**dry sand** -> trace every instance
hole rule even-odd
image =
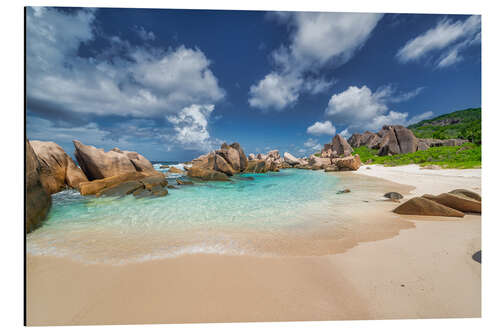
[[[481,216],[469,215],[464,218],[411,218],[415,228],[401,230],[399,235],[388,239],[361,243],[345,252],[331,255],[300,257],[288,256],[264,258],[247,256],[195,255],[117,266],[96,264],[88,265],[66,259],[41,256],[27,256],[27,325],[56,325],[209,322],[413,318],[476,317],[481,316],[481,265],[471,259],[472,254],[481,248]],[[442,192],[457,188],[466,188],[480,192],[480,170],[420,170],[415,166],[387,168],[372,165],[368,171],[365,166],[356,173],[374,176],[414,186],[413,195]],[[400,219],[403,224],[408,220],[390,213],[386,202],[372,202],[371,206],[381,211],[369,217],[375,222],[381,219]]]

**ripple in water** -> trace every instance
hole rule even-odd
[[[350,195],[335,195],[336,191],[345,185],[358,186],[354,183],[343,184],[337,176],[318,171],[287,169],[278,173],[258,174],[248,174],[236,177],[233,182],[200,182],[192,186],[184,186],[178,189],[171,189],[166,197],[137,199],[132,196],[120,198],[105,198],[83,197],[76,191],[64,191],[53,195],[53,206],[44,225],[27,236],[27,252],[33,255],[50,255],[68,257],[86,262],[101,262],[117,264],[177,256],[192,253],[203,253],[271,255],[279,254],[279,249],[288,246],[297,237],[327,222],[337,224],[341,227],[348,217],[342,211],[355,197],[357,202],[373,196],[370,186],[363,182],[362,187],[365,191],[360,190]],[[250,175],[254,180],[244,179]]]

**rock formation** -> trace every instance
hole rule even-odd
[[[426,194],[423,197],[427,199],[432,200],[446,206],[460,211],[466,213],[481,213],[481,202],[468,197],[454,194],[450,193],[443,193],[437,196]]]
[[[436,202],[423,197],[415,197],[405,202],[393,210],[396,214],[411,215],[436,216],[459,217],[463,217],[464,213]]]
[[[378,155],[380,156],[412,153],[416,151],[421,151],[429,149],[430,147],[445,146],[458,146],[468,142],[467,140],[457,139],[448,139],[444,140],[436,139],[422,139],[416,138],[411,130],[401,125],[384,125],[379,132],[375,133],[366,130],[363,134],[355,133],[348,139],[348,143],[354,148],[358,148],[362,146],[366,146],[370,149],[378,149]]]
[[[351,146],[344,137],[343,137],[338,134],[332,139],[331,143],[325,144],[321,152],[321,158],[331,158],[344,157],[348,156],[352,154],[353,150]]]
[[[451,191],[450,193],[443,193],[437,196],[428,194],[426,194],[421,197],[417,197],[409,200],[396,208],[394,212],[399,214],[420,215],[445,216],[463,217],[465,213],[481,213],[481,197],[476,193],[468,190],[460,189]]]
[[[284,161],[290,165],[293,166],[299,164],[306,163],[302,161],[291,154],[287,152],[285,152],[284,155]]]
[[[246,170],[249,162],[243,150],[239,144],[235,142],[230,145],[223,143],[219,149],[204,155],[202,155],[191,161],[192,167],[187,169],[187,175],[191,177],[207,180],[229,180],[228,176],[232,176]]]
[[[349,156],[341,158],[333,159],[332,161],[332,165],[335,165],[338,169],[340,171],[354,171],[358,170],[361,165],[360,155],[356,154],[353,156]]]
[[[25,192],[26,190],[25,214],[26,232],[30,232],[42,224],[48,213],[52,203],[50,194],[47,192],[42,184],[40,176],[41,166],[32,147],[26,138],[26,166]]]
[[[482,199],[480,195],[476,193],[469,190],[463,189],[456,189],[449,192],[450,193],[458,195],[465,196],[480,202],[482,201]]]
[[[107,152],[102,149],[99,149],[92,146],[88,146],[83,144],[77,140],[74,140],[75,152],[75,156],[82,170],[90,181],[134,172],[141,172],[153,175],[158,173],[147,159],[137,152],[125,151],[115,148]]]
[[[50,194],[56,193],[66,188],[67,187],[78,188],[79,183],[89,181],[82,171],[64,151],[59,145],[53,142],[48,142],[33,140],[30,143],[40,164],[40,178],[43,185],[47,192]]]

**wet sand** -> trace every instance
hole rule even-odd
[[[27,325],[58,325],[264,321],[419,318],[476,317],[481,316],[481,265],[472,259],[472,255],[481,248],[481,216],[469,215],[464,218],[402,218],[389,211],[398,204],[381,201],[365,203],[366,233],[359,229],[357,235],[373,235],[355,239],[352,234],[345,241],[347,245],[333,254],[312,256],[295,255],[268,257],[196,254],[124,265],[85,264],[68,259],[45,256],[27,256]],[[478,191],[480,185],[480,170],[466,183],[456,181],[462,174],[442,175],[435,173],[430,182],[422,182],[422,174],[406,175],[403,182],[414,187],[409,196],[419,192],[438,193],[431,188],[442,190],[466,187]],[[388,177],[383,168],[377,176],[394,178],[395,168]],[[345,177],[358,177],[356,173],[345,173]],[[376,175],[377,170],[370,169],[365,171]],[[402,225],[393,229],[398,222]]]

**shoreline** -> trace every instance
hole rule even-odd
[[[387,211],[388,205],[373,201],[372,205],[382,212],[377,217],[382,219],[392,216],[414,224],[413,228],[400,230],[394,235],[377,240],[361,240],[343,252],[317,256],[256,257],[247,255],[233,256],[214,254],[190,254],[179,257],[118,266],[100,264],[86,265],[69,259],[27,255],[27,325],[56,325],[213,322],[319,320],[471,317],[481,316],[481,266],[470,258],[481,246],[481,216],[467,215],[464,219],[419,217],[401,217]],[[358,174],[397,181],[404,177],[408,186],[415,187],[408,196],[439,192],[431,189],[456,188],[456,178],[463,170],[445,175],[439,170],[402,170],[371,166],[367,171],[366,166],[357,171],[343,174],[348,177]],[[465,180],[469,189],[480,192],[480,169]],[[436,177],[431,181],[423,181],[429,171]]]

